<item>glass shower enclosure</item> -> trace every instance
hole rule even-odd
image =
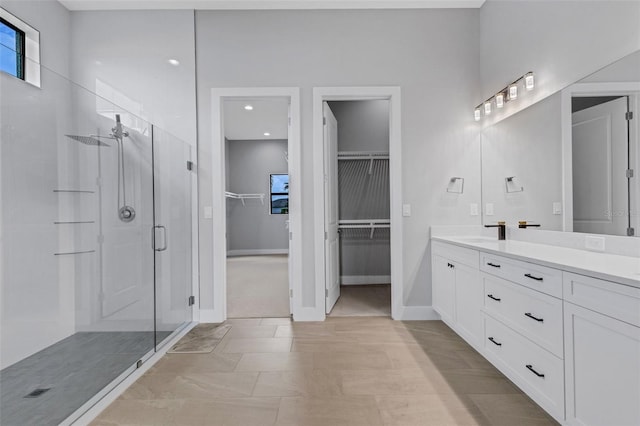
[[[195,176],[191,168],[192,146],[145,120],[41,66],[41,89],[0,72],[0,201],[0,425],[53,425],[73,422],[192,320],[192,195]]]

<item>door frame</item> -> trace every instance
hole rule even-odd
[[[209,322],[222,322],[227,319],[227,276],[226,269],[227,248],[226,225],[226,172],[226,152],[223,119],[223,102],[228,99],[249,98],[290,98],[290,122],[288,142],[288,169],[290,185],[289,216],[289,281],[291,314],[296,318],[301,306],[302,284],[302,236],[301,215],[302,197],[300,133],[300,89],[296,87],[243,87],[241,88],[211,88],[212,104],[212,184],[213,257],[212,261],[213,271],[213,310],[208,318]]]
[[[640,92],[640,83],[634,82],[605,82],[603,83],[576,83],[561,91],[561,128],[562,162],[562,176],[563,232],[573,232],[573,184],[572,151],[572,97],[599,96],[611,96],[615,95],[626,96],[632,96],[631,109],[640,116],[639,104]],[[638,123],[640,117],[634,117],[630,126],[630,137],[636,141],[637,148],[631,163],[635,163],[636,169],[640,168],[640,128]],[[633,207],[634,212],[640,208],[638,199]],[[635,222],[636,229],[640,228],[640,217]],[[640,169],[635,171],[640,174]]]
[[[326,281],[325,270],[325,241],[324,237],[325,217],[324,182],[324,166],[323,101],[343,101],[376,100],[384,99],[389,100],[389,168],[390,190],[390,234],[391,256],[391,318],[401,320],[403,308],[403,261],[402,192],[402,157],[401,134],[401,89],[397,86],[382,86],[380,87],[313,87],[313,129],[314,193],[314,240],[315,262],[315,320],[322,320],[326,319],[325,308],[325,295]]]

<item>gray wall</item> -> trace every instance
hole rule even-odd
[[[555,1],[522,0],[518,1],[504,0],[487,0],[480,10],[481,43],[480,48],[480,73],[482,81],[482,96],[476,99],[475,105],[492,95],[514,79],[529,71],[536,72],[537,89],[515,102],[508,103],[499,114],[496,110],[492,121],[512,114],[546,97],[626,55],[640,49],[640,1],[610,0],[583,1],[577,0]]]
[[[338,151],[389,151],[389,100],[371,100],[369,101],[332,101],[328,103],[338,122]]]
[[[288,165],[283,154],[287,149],[288,140],[247,140],[243,141],[229,140],[227,144],[227,190],[236,193],[265,193],[265,199],[264,205],[257,199],[245,200],[244,207],[239,199],[227,199],[227,233],[228,249],[232,255],[234,250],[254,250],[258,251],[269,250],[288,250],[288,231],[285,226],[285,222],[290,215],[269,215],[269,179],[271,173],[287,173]]]
[[[369,161],[339,161],[339,181],[338,186],[340,219],[389,219],[389,175],[388,162],[374,162],[373,173],[369,175]],[[374,100],[372,101],[337,101],[328,103],[338,122],[338,151],[389,151],[389,100]],[[370,238],[370,230],[361,230],[343,229],[340,236],[340,266],[344,284],[354,281],[358,283],[371,283],[367,278],[353,278],[360,277],[382,276],[382,281],[387,282],[391,273],[390,262],[390,235],[388,230],[378,230],[374,232],[374,238]]]
[[[314,214],[322,214],[314,203],[313,182],[312,88],[326,86],[400,86],[402,90],[402,174],[404,202],[412,204],[413,217],[402,218],[404,229],[403,266],[403,297],[405,305],[431,305],[430,255],[428,250],[429,228],[431,224],[480,224],[480,217],[469,217],[469,202],[480,203],[480,166],[478,125],[473,121],[472,107],[479,96],[479,10],[432,9],[427,10],[287,11],[197,11],[196,16],[199,136],[200,188],[201,206],[212,205],[211,160],[211,87],[292,86],[301,87],[302,131],[302,262],[303,286],[302,305],[307,307],[325,304],[315,300],[314,230]],[[201,293],[202,309],[211,309],[213,302],[211,259],[212,251],[212,224],[210,220],[200,219]],[[445,190],[448,177],[457,175],[468,177],[465,194],[450,198]]]

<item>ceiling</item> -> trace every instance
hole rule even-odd
[[[127,10],[172,9],[221,10],[298,9],[418,9],[441,8],[480,8],[486,0],[58,0],[69,10],[75,11],[86,10]]]
[[[224,100],[224,133],[226,138],[230,140],[254,140],[277,139],[288,139],[288,119],[289,103],[288,99],[280,98],[266,98],[256,99],[244,98],[240,100]],[[245,109],[245,105],[251,105],[254,109],[249,111]],[[265,131],[271,134],[268,136],[264,135]]]

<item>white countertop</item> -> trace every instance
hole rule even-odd
[[[460,246],[525,261],[530,261],[550,267],[619,283],[640,288],[640,257],[634,257],[588,251],[542,244],[512,240],[499,241],[495,238],[476,236],[431,236],[432,240],[450,243]]]

